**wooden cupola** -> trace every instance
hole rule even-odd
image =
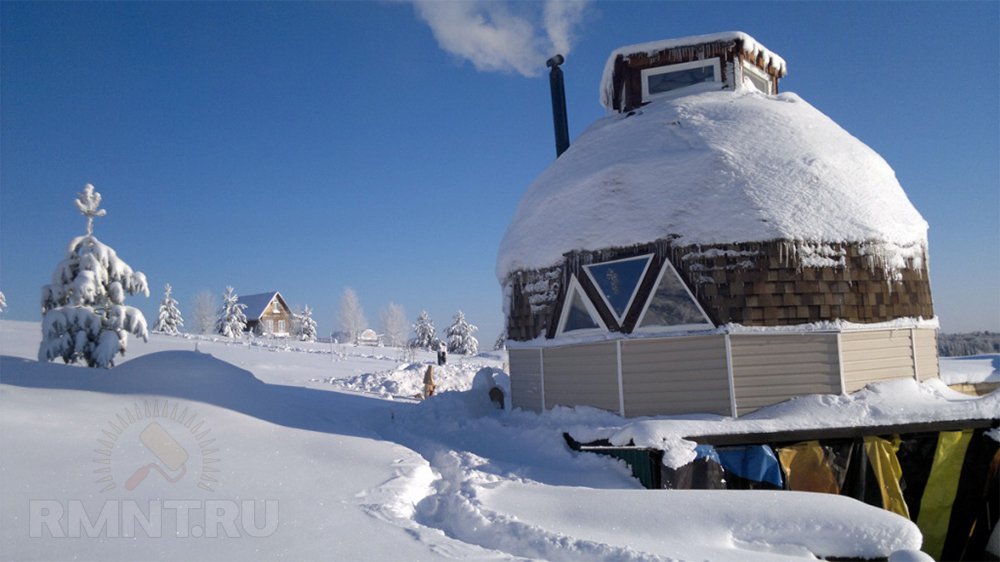
[[[716,83],[719,89],[737,89],[738,85],[755,88],[766,94],[778,94],[778,80],[785,76],[787,71],[785,61],[765,48],[750,36],[742,32],[724,32],[627,46],[615,50],[607,62],[602,83],[602,103],[608,110],[624,113],[681,89],[700,84],[710,85]]]

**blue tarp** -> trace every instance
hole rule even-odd
[[[781,469],[778,460],[770,447],[765,445],[750,445],[752,446],[728,447],[716,449],[715,453],[724,469],[744,479],[756,482],[764,482],[772,484],[778,488],[783,488]]]

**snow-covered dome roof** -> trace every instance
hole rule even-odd
[[[878,154],[792,92],[769,97],[749,88],[719,91],[704,84],[678,91],[674,98],[656,100],[630,115],[613,114],[596,122],[528,188],[500,245],[496,272],[502,283],[513,270],[545,268],[560,263],[565,252],[627,246],[675,236],[677,245],[794,240],[816,242],[878,242],[889,251],[925,247],[927,224],[908,199],[889,165]]]

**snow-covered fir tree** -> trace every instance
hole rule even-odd
[[[422,311],[412,327],[415,335],[410,341],[410,346],[429,350],[437,347],[438,343],[436,335],[436,330],[432,321],[429,317],[427,311]]]
[[[391,301],[384,310],[380,314],[385,340],[385,345],[392,346],[403,346],[406,342],[407,322],[405,318],[405,311],[403,307]]]
[[[351,287],[346,287],[342,296],[338,316],[340,323],[341,329],[344,333],[348,334],[351,342],[356,342],[359,334],[367,328],[367,322],[362,308],[356,293]]]
[[[183,327],[183,318],[180,311],[177,306],[178,302],[172,297],[172,287],[168,282],[164,287],[164,297],[160,304],[157,321],[154,323],[153,331],[161,333],[174,335],[179,332],[179,328]]]
[[[304,306],[300,313],[295,314],[296,334],[300,341],[315,341],[317,336],[317,325],[315,321],[312,317],[312,309],[308,306]]]
[[[52,277],[52,283],[42,288],[42,340],[38,352],[39,361],[50,361],[60,357],[66,363],[85,362],[89,367],[112,368],[116,355],[125,355],[129,334],[148,341],[147,324],[141,310],[124,304],[126,295],[141,294],[148,297],[149,293],[145,274],[133,270],[129,265],[119,258],[114,250],[100,242],[93,234],[93,220],[106,214],[105,209],[100,209],[101,195],[88,183],[75,201],[78,210],[87,218],[87,230],[85,235],[74,238],[69,244],[65,258],[57,265]]]
[[[216,332],[226,337],[234,339],[241,338],[246,328],[246,317],[244,311],[246,305],[238,302],[238,296],[234,291],[233,287],[227,286],[225,294],[223,296],[223,302],[218,312],[216,327]]]
[[[472,334],[479,329],[466,321],[463,313],[460,309],[455,315],[453,324],[446,331],[448,351],[452,353],[471,355],[478,353],[478,341]]]

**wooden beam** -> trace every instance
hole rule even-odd
[[[1000,419],[971,419],[891,425],[850,427],[840,428],[823,428],[738,434],[722,434],[689,436],[684,438],[701,444],[724,446],[758,444],[783,444],[814,440],[845,439],[869,436],[949,431],[956,431],[966,429],[974,429],[1000,426]]]

